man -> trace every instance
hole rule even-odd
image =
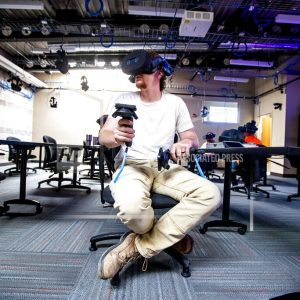
[[[255,132],[259,129],[256,126],[256,121],[252,120],[252,121],[245,124],[244,126],[238,128],[244,133],[244,140],[246,143],[250,143],[258,145],[262,145],[262,141],[255,136]]]
[[[215,143],[215,139],[213,139],[217,136],[212,132],[207,132],[207,134],[203,136],[203,140],[204,139],[207,141],[205,142],[201,145],[201,148],[205,148],[207,147],[207,143]]]
[[[112,182],[110,186],[115,202],[114,207],[118,209],[118,218],[134,232],[125,237],[120,244],[112,247],[100,258],[98,269],[99,277],[103,279],[111,278],[129,262],[133,262],[141,256],[147,259],[173,245],[186,253],[191,251],[192,242],[186,233],[201,222],[213,212],[220,204],[220,193],[218,188],[211,182],[196,175],[179,165],[173,163],[169,170],[158,171],[157,164],[157,157],[160,146],[164,149],[171,149],[171,156],[174,161],[188,157],[190,148],[200,146],[186,106],[181,98],[164,92],[167,71],[165,61],[155,53],[150,54],[142,50],[143,58],[139,57],[135,58],[134,63],[145,59],[145,70],[135,71],[134,80],[136,87],[141,91],[123,94],[115,102],[137,106],[138,119],[133,121],[126,119],[112,118],[113,108],[99,135],[100,143],[110,148],[121,146],[122,151],[117,155],[116,166],[120,165],[125,147],[124,142],[132,142],[132,146],[128,148],[128,154],[125,166],[117,182]],[[151,206],[150,191],[170,196],[177,200],[178,204],[170,210],[158,220],[155,220],[154,212]],[[173,144],[176,131],[179,135],[179,141]],[[117,169],[114,178],[119,173]]]

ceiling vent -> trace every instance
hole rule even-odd
[[[213,16],[214,16],[213,12],[190,11],[189,11],[185,10],[181,22],[179,30],[179,36],[202,37],[204,38],[213,22]]]

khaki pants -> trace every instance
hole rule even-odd
[[[187,232],[200,223],[214,211],[220,204],[220,192],[216,185],[209,181],[191,172],[179,165],[172,165],[168,171],[164,169],[158,172],[157,165],[157,161],[141,160],[133,160],[127,159],[126,164],[121,175],[116,183],[111,182],[110,186],[115,203],[114,207],[119,210],[117,215],[120,220],[135,233],[139,234],[136,240],[136,245],[138,250],[143,257],[148,258],[157,254],[164,249],[171,246],[183,238]],[[178,201],[178,204],[171,209],[156,221],[151,203],[150,190],[157,193],[169,196]],[[114,175],[118,174],[118,169]]]

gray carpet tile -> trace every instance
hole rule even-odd
[[[74,288],[77,282],[80,272],[85,266],[88,256],[87,254],[73,254],[69,253],[68,255],[56,253],[40,253],[18,252],[6,252],[0,251],[0,278],[1,282],[0,287],[0,299],[67,299]]]
[[[249,231],[244,235],[237,234],[237,228],[210,228],[203,236],[196,227],[190,233],[196,242],[193,251],[189,254],[192,275],[189,279],[181,276],[181,268],[178,263],[164,253],[150,259],[147,271],[142,271],[142,261],[126,267],[121,273],[121,286],[112,287],[109,281],[97,279],[97,265],[102,254],[114,241],[103,242],[95,252],[89,252],[89,240],[93,235],[106,232],[125,232],[126,228],[116,217],[116,211],[112,208],[103,208],[100,199],[100,185],[93,182],[84,181],[83,184],[91,187],[92,191],[89,195],[85,191],[71,190],[63,190],[59,192],[46,184],[37,190],[37,182],[48,177],[49,173],[39,170],[37,174],[27,175],[27,197],[40,201],[43,207],[43,212],[37,216],[17,217],[0,216],[0,299],[92,299],[181,299],[221,299],[240,300],[265,299],[300,290],[300,220],[299,215],[300,199],[286,202],[287,194],[296,192],[296,179],[271,177],[270,183],[276,184],[277,191],[269,190],[272,197],[268,199],[260,195],[253,195],[253,200],[248,200],[244,194],[232,193],[230,219],[250,225],[250,204],[254,206],[254,231]],[[0,183],[0,202],[17,197],[19,193],[19,176],[11,176]],[[221,207],[206,221],[220,219],[222,215]],[[18,212],[29,208],[16,205],[10,208]],[[222,183],[217,182],[218,187],[222,188]]]
[[[268,299],[277,295],[285,294],[288,291],[296,291],[300,289],[300,282],[291,276],[282,266],[277,260],[270,257],[255,258],[255,260],[242,257],[240,258],[237,257],[233,259],[231,258],[217,259],[213,258],[192,260],[193,272],[193,278],[191,278],[191,286],[200,299],[220,299],[221,294],[223,299]]]

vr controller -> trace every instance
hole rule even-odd
[[[170,168],[169,161],[171,157],[170,150],[163,151],[163,150],[160,146],[158,156],[157,155],[158,166],[158,171],[161,171],[162,167],[163,168],[167,170]],[[195,155],[199,155],[201,156],[205,154],[205,151],[202,149],[197,149],[193,147],[189,149],[190,155],[191,156]],[[194,162],[193,164],[192,162],[188,164],[188,169],[193,172],[194,168]],[[193,160],[192,160],[190,161],[195,161]]]
[[[163,168],[168,170],[170,167],[169,162],[170,156],[171,158],[170,150],[163,151],[163,150],[160,146],[158,156],[157,155],[158,166],[158,171],[161,171],[162,167]]]
[[[116,110],[112,115],[114,118],[118,116],[119,116],[124,119],[127,119],[133,121],[133,117],[135,119],[138,119],[138,117],[135,112],[136,111],[136,107],[135,105],[131,105],[119,103],[116,103],[115,106]],[[125,142],[125,145],[129,147],[132,145],[132,142]],[[127,127],[131,127],[132,129],[132,125]]]
[[[145,50],[136,50],[126,56],[123,60],[121,66],[123,72],[128,75],[131,75],[129,79],[134,84],[134,76],[141,74],[151,74],[160,69],[163,71],[166,76],[170,76],[174,71],[171,65],[165,59],[158,55],[154,57],[151,57],[150,53]]]

